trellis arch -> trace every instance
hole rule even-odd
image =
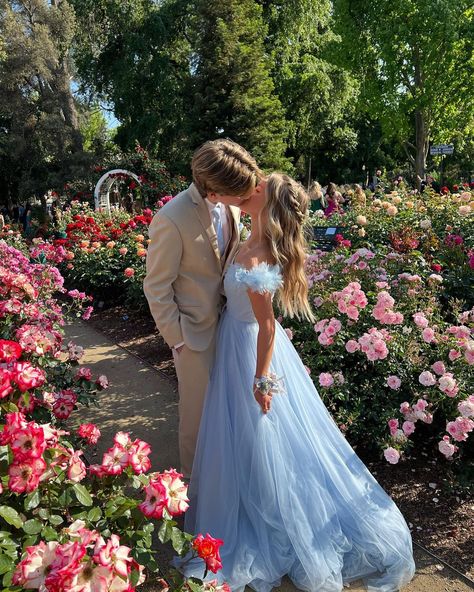
[[[95,209],[105,208],[110,215],[110,192],[114,184],[117,180],[117,176],[118,174],[127,176],[133,178],[137,183],[141,185],[141,181],[137,175],[124,169],[115,169],[107,172],[100,178],[95,187],[94,193],[95,205]]]

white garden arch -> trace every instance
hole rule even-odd
[[[110,193],[114,184],[118,179],[116,175],[118,174],[125,175],[134,179],[137,183],[141,185],[141,182],[137,175],[129,171],[122,169],[115,169],[107,172],[100,178],[95,187],[94,193],[95,205],[96,210],[104,208],[109,215],[111,210],[110,203]]]

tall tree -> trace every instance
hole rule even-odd
[[[0,156],[3,166],[7,199],[15,199],[17,191],[24,196],[36,195],[41,196],[48,187],[51,174],[55,175],[67,155],[81,153],[82,143],[75,103],[71,91],[71,78],[69,68],[69,50],[74,28],[74,13],[67,1],[59,0],[49,3],[44,0],[27,0],[16,2],[0,0],[0,25],[3,53],[0,57]]]
[[[474,8],[469,0],[334,0],[334,19],[336,30],[342,38],[339,54],[340,63],[349,67],[362,82],[361,105],[369,114],[380,120],[385,133],[402,144],[415,171],[418,181],[425,177],[426,163],[430,141],[451,141],[456,133],[465,128],[467,122],[472,120],[474,101],[472,82],[474,75],[473,49],[474,45]]]
[[[194,103],[191,122],[192,142],[195,146],[205,140],[222,136],[227,136],[244,145],[262,165],[267,167],[289,169],[290,165],[285,156],[287,127],[282,106],[274,91],[274,86],[270,73],[270,62],[265,51],[264,41],[267,33],[267,27],[263,19],[263,8],[253,0],[223,0],[219,2],[210,2],[206,0],[196,0],[196,6],[194,59],[192,63],[193,75]]]
[[[326,147],[330,139],[334,138],[333,159],[337,159],[336,150],[337,138],[343,138],[347,148],[354,144],[356,136],[349,122],[356,100],[358,85],[348,71],[332,62],[332,44],[339,41],[333,30],[330,0],[260,0],[268,28],[266,43],[267,52],[272,58],[272,75],[278,95],[284,107],[289,130],[288,153],[295,161],[307,166],[307,161],[313,156],[313,173],[320,157],[320,151]]]
[[[120,123],[115,139],[123,149],[133,149],[137,140],[154,155],[158,155],[174,170],[180,171],[187,167],[189,159],[188,122],[192,99],[189,87],[191,76],[189,31],[192,15],[189,2],[182,0],[165,0],[159,3],[148,0],[72,0],[79,25],[76,36],[74,53],[82,91],[110,104]]]

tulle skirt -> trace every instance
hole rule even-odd
[[[284,378],[285,393],[273,395],[271,411],[265,416],[253,397],[252,387],[256,364],[257,323],[241,322],[225,311],[219,326],[216,358],[205,402],[189,490],[190,506],[185,517],[185,530],[193,534],[208,533],[224,541],[221,551],[223,567],[217,578],[228,583],[233,592],[241,592],[247,584],[258,592],[267,592],[280,585],[282,576],[288,575],[297,588],[311,592],[340,592],[345,585],[361,578],[370,592],[395,592],[410,581],[415,571],[410,532],[400,511],[353,450],[321,400],[301,360],[280,324],[276,322],[276,335],[271,371]],[[177,559],[176,564],[187,576],[204,577],[204,564],[199,558],[185,563]]]

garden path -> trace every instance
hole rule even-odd
[[[66,338],[85,348],[85,354],[81,362],[90,368],[95,376],[105,374],[109,379],[110,387],[100,395],[100,408],[82,409],[75,417],[80,422],[90,421],[97,424],[102,433],[93,462],[100,462],[103,452],[111,446],[114,434],[121,430],[130,431],[133,436],[144,440],[151,445],[152,470],[163,470],[173,467],[179,468],[177,435],[178,423],[178,399],[175,385],[161,376],[155,369],[108,339],[85,322],[77,321],[66,327]],[[414,548],[417,571],[415,578],[402,592],[467,592],[474,589],[459,578],[457,574],[420,549]],[[284,580],[279,592],[292,592],[296,590],[289,580]],[[151,582],[141,587],[148,592],[158,592],[160,588]],[[349,592],[363,592],[364,588],[356,583],[345,589]]]

